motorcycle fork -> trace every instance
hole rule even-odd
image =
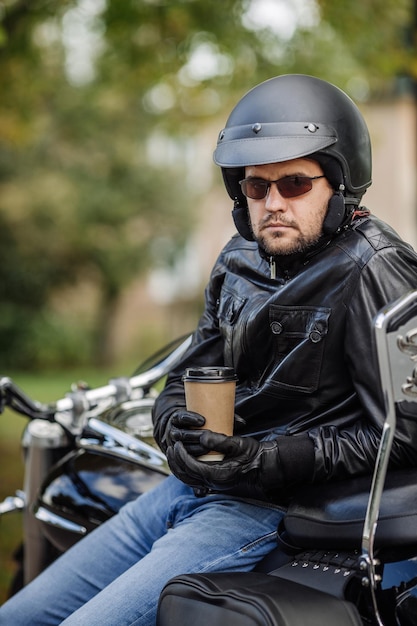
[[[35,419],[28,424],[23,434],[22,443],[25,453],[25,467],[24,490],[26,504],[23,515],[24,553],[23,580],[25,585],[35,578],[48,564],[49,550],[49,544],[42,531],[42,523],[33,515],[33,509],[37,499],[40,488],[44,479],[52,466],[68,451],[69,439],[65,431],[59,424],[39,419]]]

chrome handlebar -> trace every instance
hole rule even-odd
[[[51,404],[44,404],[31,399],[8,377],[0,377],[0,407],[9,406],[17,412],[33,419],[43,419],[60,423],[68,430],[74,434],[79,434],[85,422],[86,414],[94,409],[103,402],[108,401],[109,405],[124,401],[133,397],[138,398],[143,397],[151,388],[154,384],[168,374],[171,369],[177,364],[191,343],[191,336],[188,336],[179,346],[172,351],[161,361],[143,373],[130,377],[123,377],[110,380],[107,385],[91,389],[78,389],[69,393],[64,397]]]

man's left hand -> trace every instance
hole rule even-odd
[[[177,441],[174,446],[167,450],[168,463],[173,473],[183,482],[195,488],[203,488],[215,491],[231,491],[244,484],[248,489],[252,484],[256,492],[281,488],[283,481],[282,471],[277,440],[260,442],[251,437],[227,436],[206,430],[201,433],[200,445],[208,450],[214,450],[225,455],[224,460],[219,462],[202,462],[188,454],[181,441]]]

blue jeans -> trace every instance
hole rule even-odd
[[[49,626],[63,623],[67,626],[154,626],[159,595],[166,582],[175,575],[194,572],[251,571],[260,559],[275,547],[278,524],[284,513],[279,509],[220,495],[196,498],[192,490],[171,476],[154,489],[123,507],[119,513],[73,547],[21,591],[0,608],[0,626]]]

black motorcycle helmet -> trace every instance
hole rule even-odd
[[[323,226],[324,234],[332,234],[350,221],[354,209],[371,183],[371,147],[368,129],[362,115],[355,104],[342,90],[323,80],[311,76],[294,74],[275,77],[260,84],[243,96],[231,113],[224,129],[220,132],[214,156],[215,163],[221,167],[225,185],[228,193],[235,202],[233,216],[238,230],[246,239],[253,239],[247,215],[247,201],[240,188],[239,181],[243,179],[245,166],[266,164],[299,158],[308,157],[318,161],[335,192],[329,203],[329,209]]]

